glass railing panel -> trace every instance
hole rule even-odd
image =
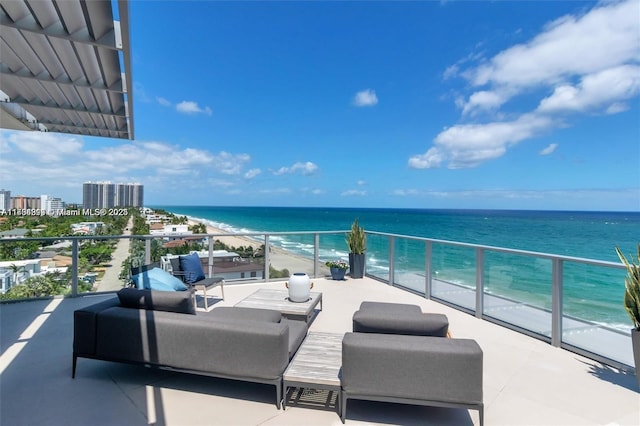
[[[269,275],[270,279],[278,279],[287,278],[294,273],[305,273],[312,277],[314,272],[314,249],[315,243],[313,234],[283,234],[279,235],[272,235],[268,238],[272,249],[269,254],[270,266],[270,270]]]
[[[394,246],[394,284],[404,287],[417,292],[421,294],[425,294],[425,260],[426,242],[417,240],[404,238],[396,238]]]
[[[211,255],[213,262],[212,271],[214,276],[223,278],[228,285],[265,280],[265,234],[259,234],[247,235],[228,236],[219,235],[208,237],[205,241],[206,247],[206,264],[205,269],[208,273],[209,251],[208,253],[209,238],[213,238],[213,247],[214,251]],[[273,245],[274,241],[270,240],[270,256],[280,249]],[[286,272],[273,270],[272,275],[279,277]]]
[[[78,240],[79,250],[78,273],[78,293],[119,291],[128,282],[128,271],[122,271],[127,268],[130,249],[130,240],[125,238],[96,238]]]
[[[475,311],[476,262],[476,253],[474,248],[440,243],[434,243],[432,250],[432,296]]]
[[[484,314],[541,335],[551,337],[552,314],[552,261],[549,259],[512,253],[485,251],[484,256],[484,286],[485,290],[484,301]]]
[[[632,366],[633,358],[630,331],[632,324],[627,313],[623,308],[624,286],[626,271],[609,267],[565,261],[563,268],[563,305],[562,338],[563,343],[567,343],[627,364]]]
[[[329,268],[324,263],[328,261],[336,261],[340,260],[349,263],[349,252],[348,247],[345,241],[346,237],[344,233],[329,233],[325,234],[319,234],[319,261],[320,263],[318,271],[318,277],[328,277],[330,274]]]
[[[21,241],[17,239],[12,241],[4,241],[0,243],[0,300],[26,299],[59,295],[70,295],[72,291],[71,283],[72,265],[72,242],[68,239],[62,238],[58,239],[36,240]],[[84,284],[82,290],[91,290],[91,285]]]
[[[373,234],[367,234],[367,241],[366,262],[365,271],[366,274],[384,281],[389,281],[389,236]]]

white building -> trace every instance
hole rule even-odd
[[[193,235],[192,231],[188,229],[188,224],[166,224],[160,229],[150,229],[150,235],[166,235],[167,239],[171,240],[182,237],[188,235]]]
[[[37,259],[30,259],[28,260],[22,260],[0,261],[0,293],[4,294],[12,287],[22,283],[29,278],[50,273],[58,272],[63,273],[67,272],[68,267],[57,267],[54,260],[45,261]]]
[[[11,191],[2,189],[0,191],[0,210],[9,210],[11,206]]]
[[[95,234],[96,230],[101,227],[104,226],[104,222],[82,222],[78,223],[71,224],[71,229],[74,234],[85,234],[83,235],[91,234]]]
[[[41,209],[47,212],[58,211],[64,209],[64,203],[61,198],[55,198],[50,195],[45,194],[40,196],[41,202]]]

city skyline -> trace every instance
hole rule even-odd
[[[136,140],[130,141],[49,133],[0,131],[0,186],[15,188],[16,193],[41,185],[42,191],[71,199],[82,191],[81,181],[145,181],[145,202],[150,205],[295,206],[640,211],[640,4],[637,0],[570,2],[265,2],[129,2]],[[175,16],[189,17],[188,23],[176,22]]]

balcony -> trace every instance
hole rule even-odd
[[[591,274],[624,274],[618,264],[407,237],[370,233],[366,278],[341,282],[324,279],[323,260],[337,252],[330,239],[339,233],[300,233],[296,236],[310,252],[291,261],[293,265],[307,265],[317,290],[323,292],[323,310],[316,315],[310,330],[333,332],[349,332],[353,313],[364,300],[418,304],[425,311],[447,314],[453,337],[476,339],[484,351],[484,387],[486,425],[541,424],[639,424],[640,406],[635,376],[626,358],[631,345],[629,336],[597,323],[597,319],[576,317],[565,312],[567,291],[562,291],[566,273],[581,269],[587,283]],[[309,399],[277,411],[273,399],[273,387],[80,358],[76,378],[71,380],[71,359],[73,310],[113,296],[113,292],[83,293],[78,290],[77,248],[85,237],[73,237],[70,242],[73,293],[84,297],[53,298],[0,304],[0,318],[2,354],[0,358],[0,424],[160,424],[175,425],[204,424],[318,424],[340,424],[333,401],[324,394],[308,394]],[[350,402],[346,424],[478,424],[477,412],[460,409],[409,406],[396,404],[355,401]],[[548,293],[537,303],[524,302],[494,283],[496,274],[516,277],[515,264],[522,268],[538,268],[548,275]],[[225,286],[225,302],[219,301],[213,306],[232,306],[259,288],[284,288],[284,282],[271,280],[266,267],[266,279],[231,282]],[[266,242],[265,265],[278,261],[279,251],[267,249],[283,235],[243,235]],[[121,285],[113,273],[98,278],[99,289]],[[406,260],[417,251],[424,261],[418,268]],[[441,266],[449,261],[458,266],[458,277],[451,276],[452,269]],[[118,246],[129,243],[129,237],[102,237],[119,240]],[[143,237],[146,248],[151,246],[151,237]]]

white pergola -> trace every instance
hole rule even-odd
[[[111,0],[0,0],[0,127],[8,129],[56,132],[116,138],[133,139],[133,118],[131,66],[129,35],[128,0],[117,0],[119,20],[115,21]]]

